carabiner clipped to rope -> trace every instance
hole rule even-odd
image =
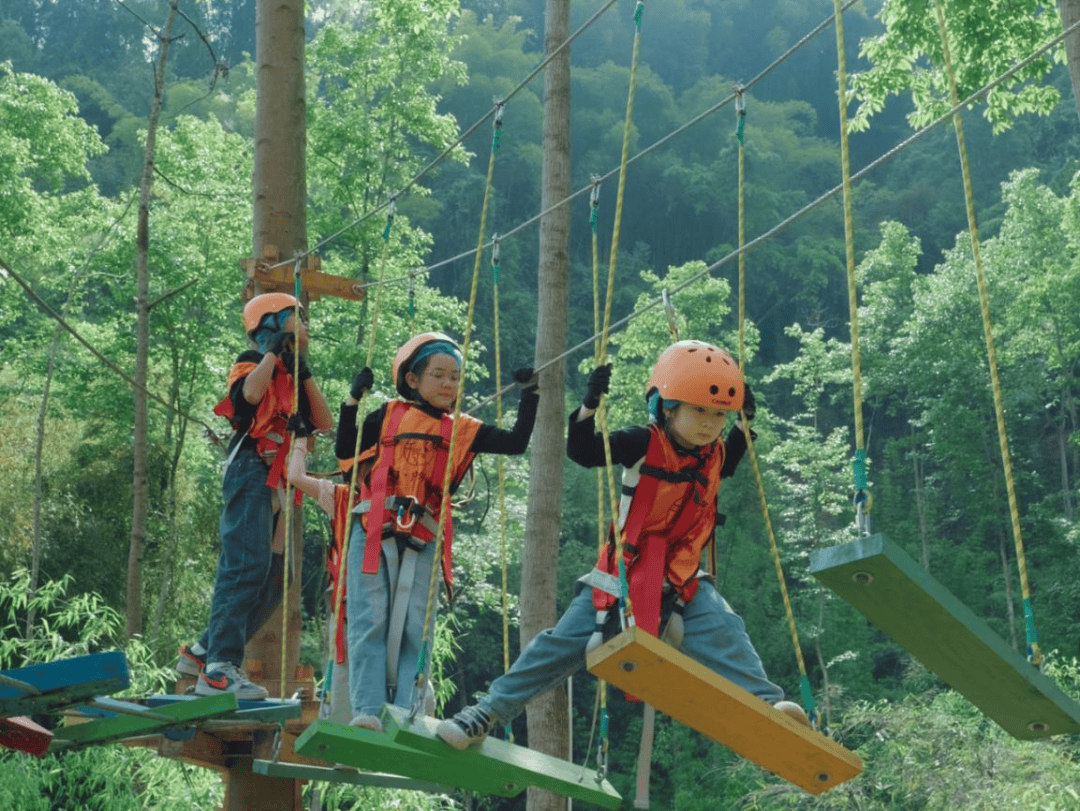
[[[673,305],[671,302],[667,289],[662,290],[662,303],[668,322],[669,332],[673,342],[679,342],[679,332],[676,313]]]
[[[744,127],[746,115],[746,103],[744,93],[744,88],[741,84],[737,84],[732,87],[735,94],[735,108],[737,116],[736,136],[741,146],[744,142]]]

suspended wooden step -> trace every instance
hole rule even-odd
[[[238,710],[214,721],[218,723],[235,721],[241,723],[277,723],[300,718],[302,714],[302,704],[300,700],[288,699],[284,700],[265,699],[261,700],[237,700]],[[183,702],[197,701],[199,696],[184,694],[150,695],[145,701],[146,706],[151,709]]]
[[[1016,651],[895,544],[879,533],[847,544],[810,553],[810,573],[865,615],[867,619],[1014,737],[1025,741],[1055,735],[1080,733],[1080,706]]]
[[[287,762],[278,762],[259,759],[254,759],[251,771],[262,776],[336,783],[347,783],[356,785],[405,790],[420,791],[428,793],[451,793],[453,789],[447,786],[385,773],[364,771],[356,768],[335,768]]]
[[[181,702],[151,710],[139,704],[106,699],[102,701],[106,706],[96,711],[109,716],[81,723],[72,723],[54,731],[53,750],[91,744],[100,744],[157,733],[172,727],[188,725],[234,713],[238,709],[235,694],[226,693],[212,696],[199,697],[189,702]]]
[[[523,782],[506,781],[503,776],[480,770],[462,768],[453,760],[419,751],[395,742],[387,734],[350,726],[320,718],[314,722],[295,740],[294,751],[304,757],[355,766],[366,771],[387,773],[427,783],[433,782],[484,794],[507,797],[518,796],[528,785]]]
[[[32,754],[39,757],[44,755],[50,744],[53,737],[51,732],[37,724],[29,718],[22,716],[13,716],[0,719],[0,746]]]
[[[381,714],[382,723],[395,742],[446,760],[463,773],[494,776],[508,784],[536,787],[607,808],[619,808],[621,797],[608,781],[598,779],[595,771],[489,736],[479,745],[459,752],[434,734],[439,721],[428,717],[417,717],[408,722],[408,712],[403,708],[385,704]]]
[[[52,712],[87,700],[95,696],[121,691],[130,685],[130,677],[125,654],[121,650],[82,656],[10,670],[0,671],[0,717],[33,715]]]
[[[819,794],[859,774],[863,767],[861,759],[834,741],[796,721],[682,653],[635,626],[627,629],[588,654],[587,663],[590,672],[768,770],[811,793]]]

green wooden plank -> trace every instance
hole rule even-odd
[[[435,733],[438,721],[428,717],[416,717],[410,722],[405,708],[384,704],[381,717],[388,734],[398,743],[443,758],[453,763],[463,772],[502,775],[505,780],[549,790],[574,799],[596,804],[606,808],[619,808],[621,797],[607,780],[598,780],[595,771],[519,746],[489,736],[479,745],[460,751],[441,740]]]
[[[88,700],[96,696],[120,691],[130,686],[130,678],[125,654],[121,651],[111,651],[53,661],[0,672],[0,717],[30,715],[48,713]]]
[[[68,725],[54,731],[53,749],[104,743],[151,734],[172,727],[194,723],[230,714],[237,710],[236,694],[225,693],[212,696],[200,697],[193,701],[159,707],[147,712],[145,718],[138,714],[123,714],[84,723]]]
[[[975,615],[898,546],[879,533],[841,546],[810,553],[810,573],[866,616],[869,620],[1016,739],[1030,740],[1080,732],[1080,707],[1047,677],[1000,638],[984,621]]]
[[[254,723],[275,723],[300,718],[303,714],[300,700],[283,700],[265,699],[263,700],[239,700],[237,711],[217,720],[229,722]],[[176,703],[197,700],[197,696],[182,694],[150,695],[146,700],[146,705],[152,708]]]
[[[461,769],[453,760],[428,754],[394,742],[388,735],[323,719],[315,720],[295,741],[294,750],[305,757],[350,765],[375,772],[382,772],[420,780],[430,781],[478,793],[508,797],[520,795],[528,785],[507,780],[500,774]]]
[[[453,793],[453,788],[432,782],[413,779],[385,773],[364,771],[356,768],[324,767],[302,764],[254,759],[252,765],[252,771],[263,776],[358,785],[441,794]]]

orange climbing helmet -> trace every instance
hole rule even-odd
[[[728,353],[711,344],[695,340],[683,340],[670,345],[658,358],[646,389],[647,398],[656,390],[662,400],[673,400],[703,407],[732,411],[741,409],[744,397],[744,381],[736,362]]]
[[[447,353],[455,357],[460,367],[462,358],[460,348],[456,342],[448,336],[439,332],[427,332],[412,337],[399,348],[395,356],[392,367],[392,375],[397,392],[405,399],[412,399],[413,394],[405,379],[406,374],[410,371],[424,347],[434,343],[448,344]]]
[[[274,292],[257,295],[248,301],[243,310],[243,319],[245,331],[250,335],[253,331],[257,329],[263,317],[269,314],[277,313],[289,308],[298,308],[297,299],[292,295]]]

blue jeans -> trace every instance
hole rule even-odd
[[[362,571],[366,533],[360,521],[353,523],[348,553],[346,591],[349,698],[354,715],[362,713],[377,715],[384,703],[391,701],[398,706],[410,707],[412,703],[432,569],[435,563],[434,544],[428,544],[417,556],[413,586],[408,598],[408,611],[399,651],[396,694],[388,695],[387,680],[388,635],[391,604],[392,574],[397,571],[399,554],[395,540],[384,541],[381,548],[378,573],[365,575]],[[439,590],[442,584],[438,578],[429,630],[425,671],[429,673]]]
[[[568,608],[553,628],[540,632],[528,644],[507,672],[492,682],[487,696],[477,703],[503,721],[509,721],[519,714],[530,699],[557,686],[584,667],[586,647],[594,628],[596,612],[592,600],[592,588],[585,587],[578,590]],[[768,680],[759,657],[746,633],[744,624],[709,581],[702,578],[696,596],[686,605],[683,617],[685,634],[679,650],[745,690],[771,704],[784,698],[783,690]]]
[[[274,523],[270,488],[266,486],[267,466],[253,449],[242,447],[236,454],[223,477],[224,504],[219,523],[221,547],[208,625],[200,641],[206,652],[206,663],[228,662],[240,666],[243,662],[245,645],[277,608],[282,596],[284,555],[273,555],[271,547]]]

